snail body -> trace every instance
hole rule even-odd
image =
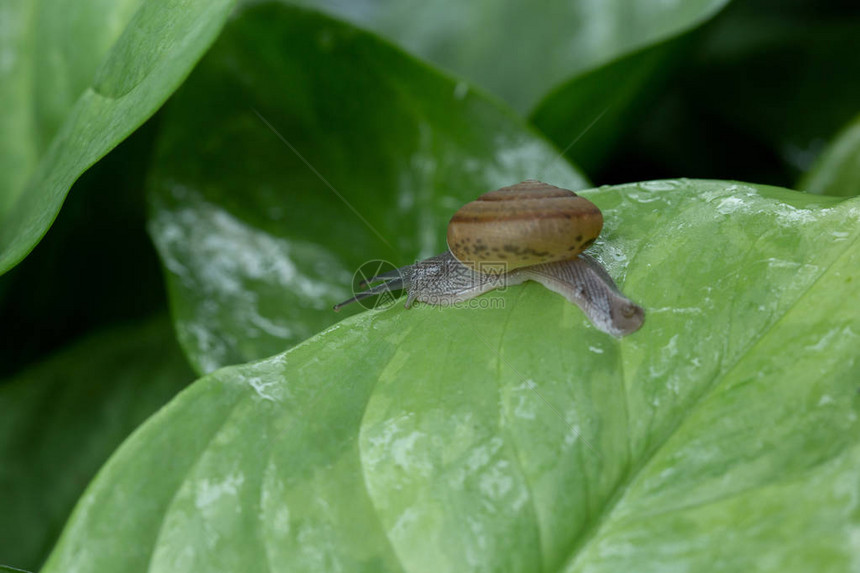
[[[499,287],[517,285],[529,280],[538,282],[580,307],[598,329],[618,337],[636,332],[644,321],[644,310],[621,293],[608,273],[596,260],[583,252],[599,236],[603,223],[602,214],[594,204],[570,191],[533,180],[527,181],[487,193],[458,210],[449,222],[447,235],[449,250],[444,253],[371,278],[365,284],[382,282],[335,306],[335,311],[349,303],[389,291],[403,289],[407,291],[406,309],[416,301],[445,306],[470,299]]]

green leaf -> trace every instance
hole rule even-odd
[[[860,115],[846,127],[842,131],[819,157],[815,165],[804,177],[799,185],[800,189],[817,194],[850,197],[860,195]]]
[[[7,271],[27,255],[50,227],[75,179],[143,123],[171,95],[217,35],[233,4],[232,0],[172,0],[107,2],[92,0],[71,4],[55,1],[34,3],[27,0],[13,0],[2,5],[3,32],[0,41],[3,63],[0,67],[0,214],[0,273]]]
[[[573,78],[550,92],[531,113],[530,120],[561,148],[565,149],[566,156],[578,162],[589,174],[602,167],[611,148],[634,120],[641,108],[664,83],[675,66],[676,55],[683,38],[650,47]]]
[[[166,310],[167,303],[159,261],[145,228],[144,180],[154,140],[155,131],[153,122],[149,122],[84,174],[75,184],[60,214],[45,237],[25,260],[0,278],[0,324],[6,333],[14,333],[14,344],[0,344],[0,379],[8,377],[47,353],[55,351],[89,331],[112,324],[142,319]]]
[[[269,356],[311,336],[342,318],[331,311],[332,305],[351,296],[349,288],[354,271],[367,260],[385,259],[398,267],[443,251],[446,221],[460,205],[486,191],[534,176],[574,190],[586,186],[584,179],[545,142],[505,108],[472,91],[466,84],[444,77],[368,34],[315,13],[277,5],[255,6],[234,20],[166,110],[151,181],[152,209],[150,230],[166,268],[173,314],[181,343],[198,372]]]
[[[681,180],[603,188],[588,195],[606,214],[606,230],[595,251],[630,296],[645,306],[648,318],[640,331],[620,341],[594,330],[577,308],[533,282],[482,296],[471,308],[396,307],[352,317],[283,354],[257,363],[224,369],[201,379],[142,427],[107,464],[79,503],[44,572],[327,570],[366,571],[664,571],[667,564],[690,571],[721,569],[771,571],[849,570],[856,561],[860,451],[857,344],[860,340],[860,229],[860,202],[727,182]]]
[[[193,378],[165,318],[130,326],[106,330],[82,340],[36,366],[0,383],[0,507],[4,508],[0,526],[0,561],[38,569],[54,543],[75,502],[101,465],[134,428],[171,398]]]
[[[440,2],[423,2],[419,0],[369,0],[361,2],[344,2],[340,0],[293,0],[298,4],[322,8],[390,39],[411,52],[500,96],[520,112],[526,113],[551,89],[569,79],[695,27],[726,4],[728,0],[697,0],[682,2],[638,2],[634,0],[603,2],[551,0],[542,2],[539,7],[527,2],[462,2],[455,0]],[[611,86],[605,86],[604,95],[612,94]]]

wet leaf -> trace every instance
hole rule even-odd
[[[83,497],[44,572],[284,570],[449,571],[475,570],[664,571],[668,563],[683,570],[849,570],[858,553],[852,537],[858,525],[858,343],[860,332],[859,202],[727,182],[681,180],[602,188],[587,194],[606,214],[606,231],[594,250],[629,296],[646,306],[646,323],[640,331],[620,341],[594,330],[576,307],[532,282],[486,295],[461,308],[395,307],[354,316],[284,353],[253,364],[226,368],[201,379],[143,426],[112,458]]]
[[[352,275],[364,262],[380,258],[397,267],[443,251],[447,221],[462,203],[490,190],[534,176],[573,190],[586,186],[584,178],[506,108],[441,75],[368,34],[318,14],[276,5],[255,6],[232,23],[167,109],[151,182],[152,210],[150,230],[166,268],[172,307],[180,339],[198,372],[273,355],[342,319],[331,306],[351,296]]]

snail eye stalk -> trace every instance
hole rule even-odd
[[[354,296],[333,306],[333,310],[337,312],[346,305],[377,295],[392,291],[401,290],[406,287],[401,277],[396,277],[366,290],[358,293]],[[363,287],[370,282],[374,282],[384,275],[380,275],[362,283],[359,285]]]
[[[382,273],[360,281],[358,287],[363,288],[369,285],[381,281],[389,281],[393,279],[401,279],[404,269],[402,268],[398,268]]]

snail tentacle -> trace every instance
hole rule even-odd
[[[370,288],[361,292],[357,293],[352,297],[333,306],[333,310],[337,312],[343,307],[347,305],[364,299],[376,295],[391,291],[401,290],[408,287],[408,283],[404,281],[401,277],[397,277]]]
[[[362,288],[377,282],[400,278],[404,275],[405,270],[412,266],[408,266],[399,268],[378,274],[366,279],[360,281],[358,286]]]

